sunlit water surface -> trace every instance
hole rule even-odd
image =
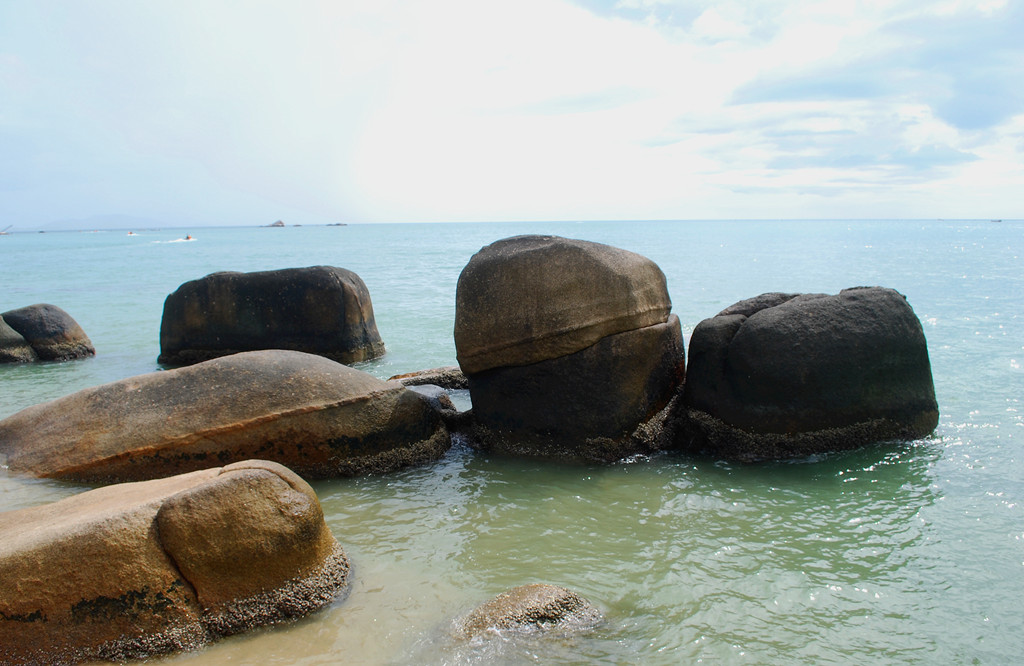
[[[152,660],[157,663],[207,664],[746,663],[1014,663],[1024,651],[1024,483],[1019,448],[1024,435],[1020,401],[1024,393],[1024,225],[1018,222],[742,222],[426,225],[221,229],[83,233],[15,234],[0,238],[0,311],[38,302],[57,303],[78,320],[98,348],[97,358],[72,363],[0,366],[0,417],[88,386],[155,370],[162,300],[182,282],[219,270],[259,270],[329,263],[356,271],[368,284],[387,356],[358,366],[379,377],[454,363],[454,293],[459,271],[480,246],[516,233],[551,233],[613,244],[652,257],[664,271],[686,338],[696,324],[737,300],[768,291],[834,292],[855,285],[883,285],[905,293],[925,327],[942,415],[933,438],[786,463],[743,465],[670,453],[608,466],[577,466],[480,455],[458,442],[439,463],[382,477],[314,482],[329,524],[353,563],[351,591],[333,606],[302,621],[227,639],[198,652]],[[564,584],[602,608],[606,622],[584,637],[528,639],[497,635],[465,645],[448,638],[451,619],[509,587],[536,581]],[[87,486],[9,477],[0,471],[0,511],[30,506],[81,492]],[[197,241],[174,243],[188,231]]]

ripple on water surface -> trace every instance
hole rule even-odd
[[[928,529],[917,513],[937,499],[927,469],[939,450],[933,442],[834,456],[808,463],[739,466],[668,455],[606,467],[570,466],[478,455],[458,444],[438,465],[385,477],[316,483],[328,521],[353,560],[353,587],[347,601],[288,632],[286,641],[306,640],[304,663],[316,663],[347,652],[372,663],[527,663],[547,659],[609,663],[714,660],[762,662],[797,657],[819,663],[903,658],[935,651],[914,618],[928,612],[929,596],[922,588],[929,566]],[[451,619],[507,588],[537,580],[571,587],[603,609],[607,621],[586,636],[545,641],[501,637],[458,646],[445,637]],[[212,656],[258,651],[271,664],[264,636],[258,635],[213,648]],[[275,645],[270,654],[289,654]]]
[[[452,329],[456,280],[472,253],[493,240],[520,233],[556,233],[640,251],[666,272],[674,306],[686,331],[731,303],[766,291],[834,291],[858,284],[888,285],[906,294],[924,324],[942,417],[935,438],[786,464],[730,465],[669,454],[607,467],[566,466],[477,455],[458,445],[439,463],[385,477],[315,483],[329,523],[354,562],[349,598],[303,622],[229,639],[202,652],[163,660],[207,664],[462,663],[885,663],[1009,663],[1024,651],[1019,609],[1024,569],[1024,477],[1021,473],[1024,317],[1017,313],[1024,294],[1020,223],[784,222],[772,223],[699,223],[372,226],[204,230],[197,243],[143,243],[120,234],[51,234],[6,236],[1,264],[9,309],[36,302],[58,303],[80,322],[97,347],[98,357],[73,363],[3,368],[1,416],[71,391],[155,369],[162,300],[181,283],[217,270],[263,270],[320,263],[350,268],[366,280],[388,355],[360,366],[379,377],[455,363]],[[603,608],[607,622],[586,636],[550,642],[499,640],[455,647],[443,638],[450,619],[511,586],[534,581],[561,583]],[[58,499],[82,488],[10,478],[0,471],[0,501],[6,510]],[[184,232],[154,233],[152,240],[173,240]]]

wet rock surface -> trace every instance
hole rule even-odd
[[[594,628],[602,619],[601,612],[588,601],[574,592],[563,587],[548,584],[536,583],[516,587],[489,600],[454,622],[452,635],[460,639],[470,639],[493,632],[526,634],[541,633],[555,633],[566,635],[584,632]]]

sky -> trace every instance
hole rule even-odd
[[[0,0],[0,230],[68,226],[174,226],[402,222],[653,219],[1023,218],[1024,207],[1024,2],[1018,0],[339,0],[39,0]]]

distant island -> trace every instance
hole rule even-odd
[[[262,225],[268,228],[282,228],[286,226],[286,224],[282,220],[278,220],[273,223],[268,225]],[[347,226],[347,224],[343,223],[330,223],[325,226]],[[292,225],[296,227],[301,227],[301,224]]]

